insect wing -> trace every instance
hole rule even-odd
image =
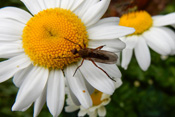
[[[95,56],[88,57],[85,59],[90,59],[96,62],[108,64],[115,64],[117,61],[118,57],[115,53],[103,50],[93,50],[93,54],[97,55]]]

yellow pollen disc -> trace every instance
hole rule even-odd
[[[58,8],[54,8],[56,9],[48,9],[40,12],[30,19],[27,23],[23,31],[23,36],[22,34],[23,42],[23,47],[25,52],[29,57],[33,63],[34,65],[38,65],[43,67],[61,69],[65,66],[70,64],[79,60],[80,59],[75,56],[79,56],[77,55],[73,55],[71,51],[71,50],[76,48],[78,50],[80,49],[79,45],[81,45],[83,48],[85,43],[86,46],[88,42],[88,37],[87,33],[86,28],[79,18],[74,13],[69,10]],[[73,43],[78,43],[76,44]]]
[[[132,27],[135,28],[136,31],[131,35],[137,35],[141,34],[145,31],[149,29],[152,25],[153,22],[151,16],[145,11],[135,11],[137,12],[133,12],[126,14],[124,14],[120,19],[119,25],[128,27]]]
[[[101,96],[102,98],[102,92],[101,92],[96,89],[95,90],[91,95],[92,100],[93,102],[93,106],[96,106],[102,103]]]

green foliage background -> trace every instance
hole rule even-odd
[[[128,70],[123,70],[125,69],[120,68],[123,75],[122,79],[124,84],[118,89],[117,89],[112,97],[112,100],[110,104],[106,106],[107,108],[107,117],[151,117],[175,117],[175,56],[169,56],[167,60],[161,60],[160,55],[156,54],[155,52],[151,51],[151,65],[149,69],[145,72],[144,72],[139,68],[135,58],[133,58],[129,66]],[[31,106],[26,112],[11,112],[11,108],[15,100],[16,95],[18,90],[13,84],[12,79],[0,84],[0,116],[5,117],[31,117],[33,114],[33,109]],[[21,8],[27,10],[23,4],[20,0],[0,0],[0,8],[8,6],[13,6]],[[175,11],[175,4],[169,4],[163,12],[162,10],[162,14],[170,13]],[[39,116],[42,117],[52,117],[49,111],[45,105],[42,111]],[[60,116],[65,117],[69,116],[70,117],[76,117],[78,112],[70,113],[65,113],[64,110]]]

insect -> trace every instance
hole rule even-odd
[[[63,38],[79,46],[80,48],[80,50],[78,50],[75,48],[71,50],[72,54],[76,55],[77,53],[78,55],[78,57],[82,57],[83,59],[81,63],[76,69],[73,75],[74,76],[76,72],[83,64],[84,60],[88,60],[92,62],[95,66],[101,70],[112,80],[116,82],[116,81],[109,76],[107,72],[100,67],[94,62],[97,62],[107,64],[115,64],[117,61],[118,57],[115,53],[103,50],[101,50],[105,45],[100,46],[94,49],[90,48],[87,48],[85,44],[84,43],[84,48],[79,44],[72,41],[66,38]]]

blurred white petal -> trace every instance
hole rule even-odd
[[[151,60],[150,53],[149,49],[146,43],[144,38],[140,36],[138,40],[138,42],[134,50],[135,50],[135,55],[138,63],[142,70],[146,71],[150,65]]]

